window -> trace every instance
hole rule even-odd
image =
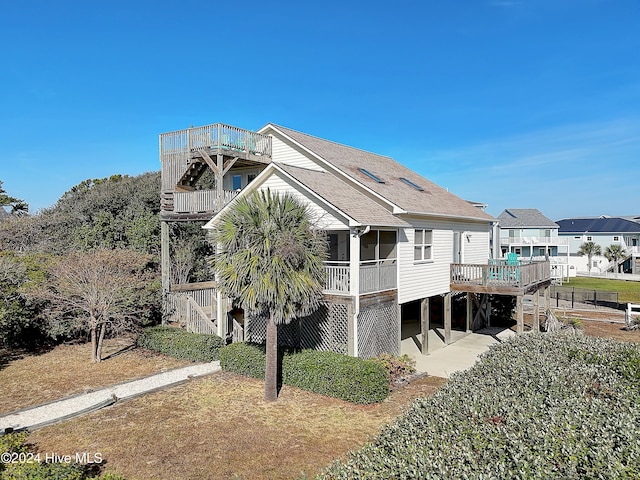
[[[432,237],[433,235],[432,230],[419,229],[415,229],[414,238],[414,260],[417,261],[432,260]]]
[[[358,168],[359,171],[374,180],[378,183],[385,183],[382,179],[373,173],[363,168]]]
[[[424,191],[424,189],[418,185],[406,178],[402,177],[400,177],[401,182],[402,181],[413,188],[419,191]]]
[[[247,184],[251,183],[257,176],[257,174],[248,174],[247,177]]]
[[[591,236],[587,236],[586,239],[586,241],[592,241],[592,237]]]
[[[619,241],[619,236],[614,236],[613,239],[613,241],[617,241],[615,242]]]

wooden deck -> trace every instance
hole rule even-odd
[[[224,124],[218,123],[210,125],[171,132],[160,135],[160,158],[162,166],[161,219],[169,221],[208,220],[225,204],[235,196],[236,192],[219,190],[225,175],[232,168],[246,168],[266,165],[271,162],[272,150],[272,137]],[[208,169],[214,172],[217,186],[207,190],[201,188],[197,182]]]
[[[489,264],[451,264],[450,289],[454,291],[504,295],[523,295],[536,290],[551,283],[551,273],[550,262],[546,261],[541,262],[521,263],[517,265],[509,265],[505,262],[499,261]]]

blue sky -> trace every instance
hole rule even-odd
[[[253,130],[271,122],[324,138],[390,156],[465,199],[487,203],[489,214],[498,215],[504,208],[538,208],[553,221],[572,216],[640,214],[638,178],[640,166],[640,3],[636,0],[447,0],[218,2],[194,0],[112,0],[76,1],[6,0],[0,3],[0,178],[9,194],[26,200],[34,211],[52,205],[69,188],[85,179],[158,170],[158,133],[219,122]]]

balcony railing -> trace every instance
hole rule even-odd
[[[451,276],[450,283],[453,285],[489,287],[508,287],[521,289],[525,289],[529,286],[546,281],[551,279],[550,262],[535,262],[510,265],[505,261],[496,261],[489,264],[451,264]]]
[[[215,211],[217,206],[217,190],[198,190],[187,192],[174,192],[174,212],[179,213],[191,213]],[[223,190],[223,204],[225,205],[235,197],[239,191],[235,191]]]
[[[333,262],[325,262],[325,269],[326,275],[324,293],[339,294],[350,294],[350,261],[343,262],[335,261]]]
[[[359,293],[362,294],[393,289],[397,288],[397,266],[395,258],[387,260],[365,261],[360,262],[359,275]],[[329,294],[348,295],[351,293],[350,273],[350,261],[334,261],[332,262],[325,262],[325,269],[326,275],[324,292]]]
[[[528,237],[501,237],[500,239],[501,245],[568,245],[569,243],[568,238],[558,237],[540,237],[530,236]]]

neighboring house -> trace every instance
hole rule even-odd
[[[592,257],[591,272],[618,271],[618,265],[611,262],[604,257],[605,249],[614,244],[620,245],[628,255],[620,262],[623,272],[628,273],[640,274],[640,223],[631,219],[619,217],[600,216],[588,218],[570,218],[557,221],[560,237],[567,239],[570,253],[570,264],[576,271],[585,272],[589,271],[588,260],[586,256],[579,256],[577,252],[582,244],[586,242],[593,242],[600,246],[603,255]]]
[[[549,285],[548,262],[535,266],[489,267],[489,235],[495,219],[483,211],[484,204],[466,202],[387,156],[371,153],[272,124],[254,132],[218,124],[160,135],[162,170],[163,291],[165,295],[165,316],[170,320],[197,313],[194,331],[213,320],[217,334],[262,342],[265,334],[264,318],[231,305],[215,291],[215,283],[170,285],[169,221],[209,220],[205,228],[214,228],[219,217],[236,195],[247,195],[256,190],[291,193],[309,206],[318,227],[326,232],[329,245],[323,306],[310,317],[283,327],[278,337],[304,347],[332,350],[365,358],[385,353],[400,354],[401,339],[413,336],[424,354],[428,351],[428,330],[434,326],[442,328],[445,343],[450,343],[452,328],[468,332],[486,316],[489,293],[517,294],[521,304],[523,294]],[[214,188],[199,190],[198,181],[209,168],[215,172]]]
[[[496,256],[506,258],[508,253],[515,253],[519,257],[534,260],[549,260],[551,264],[551,273],[554,278],[569,277],[569,260],[568,239],[559,236],[559,225],[548,218],[536,209],[505,209],[498,217],[498,225],[499,251]]]

